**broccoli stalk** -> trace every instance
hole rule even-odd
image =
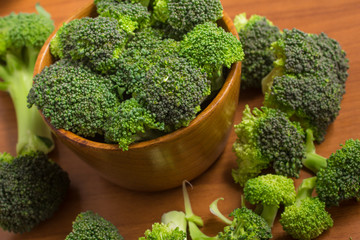
[[[287,206],[281,216],[280,222],[286,232],[290,234],[293,238],[298,239],[308,240],[313,239],[321,235],[324,231],[333,226],[333,221],[329,213],[325,209],[325,203],[321,201],[316,197],[312,197],[312,193],[315,187],[316,183],[316,177],[312,177],[303,180],[297,192],[295,204]]]
[[[17,154],[22,154],[33,151],[40,151],[46,153],[50,152],[54,147],[50,129],[46,125],[37,109],[34,107],[27,109],[27,95],[32,85],[33,77],[33,72],[37,56],[43,44],[54,28],[53,23],[48,14],[38,5],[35,6],[39,14],[32,13],[32,14],[21,13],[17,15],[11,14],[0,19],[0,30],[1,34],[0,45],[2,44],[4,51],[0,52],[0,77],[3,81],[0,84],[0,90],[8,92],[11,98],[15,108],[18,130],[18,139],[16,149]]]
[[[303,165],[307,168],[311,170],[312,172],[316,173],[321,169],[326,167],[327,165],[327,159],[324,157],[316,153],[316,148],[315,148],[313,132],[311,129],[307,129],[306,132],[305,156],[305,157],[302,161]]]

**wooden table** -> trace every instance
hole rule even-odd
[[[57,148],[50,156],[56,161],[69,173],[72,182],[69,193],[61,207],[51,219],[41,224],[31,232],[21,235],[11,234],[0,230],[0,240],[9,240],[29,239],[48,240],[63,239],[71,230],[72,222],[80,211],[92,210],[98,213],[116,225],[125,239],[133,240],[138,238],[153,223],[160,220],[161,215],[165,212],[172,210],[183,210],[183,201],[181,188],[155,193],[143,193],[126,190],[110,183],[100,177],[90,168],[61,143],[57,141]],[[338,40],[347,53],[350,60],[349,76],[340,114],[336,120],[330,127],[325,141],[317,148],[319,153],[327,157],[339,147],[347,138],[360,138],[360,83],[356,82],[360,79],[360,0],[306,0],[300,1],[278,0],[269,1],[263,0],[256,1],[248,0],[222,0],[225,11],[232,17],[241,12],[264,15],[274,22],[278,27],[291,29],[295,27],[306,32],[318,33],[323,32]],[[215,164],[204,174],[192,181],[193,187],[189,192],[194,212],[202,217],[205,222],[204,232],[210,235],[215,235],[224,225],[208,211],[208,205],[215,199],[219,197],[226,199],[219,203],[220,210],[227,214],[240,205],[240,197],[243,190],[233,182],[230,172],[235,166],[235,157],[231,150],[236,135],[232,133],[228,141],[225,151]],[[334,207],[330,209],[334,222],[334,227],[322,235],[319,239],[360,239],[360,203],[353,201],[347,201],[339,207]],[[0,16],[6,15],[13,11],[33,12],[36,1],[40,2],[42,6],[50,12],[57,25],[88,1],[84,0],[71,1],[67,0],[19,0],[15,1],[1,0]],[[15,146],[17,138],[16,120],[12,103],[7,93],[0,92],[0,152],[7,151],[15,155]],[[252,106],[261,106],[263,97],[258,91],[242,91],[236,116],[235,123],[240,123],[243,108],[246,103]],[[274,239],[291,239],[282,229],[278,221],[274,226],[273,231]],[[296,179],[297,186],[302,178],[310,175],[303,170],[300,179]]]

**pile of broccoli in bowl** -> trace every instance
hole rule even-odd
[[[223,9],[220,0],[203,1],[199,0],[196,5],[191,1],[158,0],[154,1],[142,1],[94,0],[97,16],[72,20],[62,25],[50,42],[50,51],[55,61],[35,76],[33,85],[28,96],[28,106],[35,105],[56,129],[64,129],[82,137],[100,142],[115,143],[123,150],[127,150],[132,143],[156,138],[186,126],[207,106],[222,87],[228,70],[232,64],[242,60],[244,56],[241,42],[233,35],[217,25],[216,21],[223,17]]]

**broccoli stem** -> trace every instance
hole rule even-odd
[[[38,51],[38,50],[32,48],[28,48],[25,52],[19,55],[21,58],[25,58],[24,60],[12,54],[7,54],[7,66],[0,66],[0,78],[4,79],[0,86],[0,90],[6,91],[10,94],[15,110],[17,122],[18,136],[16,151],[19,155],[34,151],[40,151],[47,153],[53,149],[54,145],[49,128],[46,125],[37,109],[33,107],[29,109],[27,106],[27,95],[32,85],[33,71]]]
[[[161,222],[165,224],[169,224],[170,228],[173,229],[180,228],[178,229],[186,233],[187,231],[187,223],[184,212],[178,211],[171,211],[166,213],[165,213],[162,215]]]
[[[188,193],[186,189],[186,181],[184,181],[182,186],[183,192],[184,202],[186,219],[189,223],[192,222],[196,224],[198,226],[203,226],[204,224],[202,219],[200,218],[202,217],[197,216],[193,213],[191,205],[190,200]]]
[[[215,200],[215,201],[210,204],[210,212],[216,216],[224,222],[225,224],[230,225],[232,224],[232,221],[230,220],[222,214],[218,208],[217,204],[219,200],[223,200],[223,198],[219,198]]]
[[[303,180],[297,191],[296,200],[296,204],[300,205],[301,201],[307,198],[310,198],[315,187],[316,181],[316,177],[311,177]]]
[[[305,153],[305,157],[302,161],[303,165],[307,168],[309,169],[316,174],[319,170],[326,167],[327,165],[327,159],[324,157],[319,155],[315,152],[316,150],[314,143],[314,138],[312,130],[308,129],[306,131],[306,138]]]
[[[261,213],[260,216],[263,217],[270,227],[272,227],[276,217],[279,207],[275,205],[269,205],[263,204],[262,206],[263,208]]]
[[[271,72],[266,75],[262,80],[261,84],[262,86],[262,93],[265,94],[270,92],[273,84],[274,79],[276,76],[280,76],[283,75],[283,67],[274,67]]]

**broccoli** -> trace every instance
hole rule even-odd
[[[128,146],[132,143],[138,140],[141,140],[153,137],[155,133],[150,133],[150,129],[164,130],[164,124],[156,122],[155,115],[150,112],[138,103],[138,102],[135,98],[131,98],[122,102],[116,107],[114,111],[110,113],[109,119],[105,123],[104,129],[105,141],[108,142],[114,142],[118,143],[120,148],[124,150],[128,150]]]
[[[162,22],[171,27],[175,33],[174,35],[179,39],[180,39],[182,35],[190,31],[197,25],[202,24],[206,22],[214,22],[222,18],[223,14],[223,8],[221,2],[217,0],[155,0],[153,4],[153,11],[152,18],[160,22]]]
[[[239,35],[239,38],[243,46],[244,54],[246,56],[242,62],[241,79],[241,83],[242,89],[251,88],[261,88],[261,81],[273,68],[272,64],[275,59],[274,55],[270,48],[271,47],[271,43],[276,41],[281,37],[280,29],[265,17],[257,15],[252,15],[248,20],[246,17],[246,13],[242,13],[235,16],[234,20],[234,24]]]
[[[0,188],[2,189],[0,192],[0,226],[5,230],[17,233],[21,233],[30,231],[41,222],[50,218],[57,209],[64,199],[70,183],[68,174],[59,167],[56,163],[49,159],[45,153],[38,151],[35,151],[14,157],[6,153],[0,154]]]
[[[270,227],[272,227],[279,208],[281,203],[285,206],[292,205],[295,201],[296,193],[293,180],[284,176],[269,174],[265,174],[248,180],[245,185],[244,190],[244,195],[246,200],[262,209],[260,216],[264,218]]]
[[[237,138],[233,145],[233,150],[237,157],[237,162],[238,168],[232,170],[232,175],[235,181],[243,187],[248,179],[255,177],[260,174],[262,170],[267,169],[271,164],[277,174],[292,177],[299,177],[299,173],[302,166],[302,161],[305,156],[305,133],[297,122],[291,122],[284,113],[277,109],[263,107],[259,109],[255,107],[252,111],[247,104],[243,113],[243,117],[241,122],[234,126]]]
[[[212,91],[217,90],[221,88],[224,79],[223,74],[223,66],[230,68],[233,63],[243,60],[244,54],[241,42],[232,34],[217,26],[216,23],[208,22],[196,26],[193,30],[186,34],[180,44],[180,55],[188,59],[193,64],[201,68],[206,73],[208,78],[212,80]]]
[[[126,2],[114,0],[95,0],[94,2],[97,8],[97,13],[98,11],[99,16],[105,17],[109,17],[115,19],[118,23],[119,27],[123,29],[126,32],[130,34],[137,30],[145,27],[150,24],[150,13],[146,7],[142,5],[144,1],[138,1]]]
[[[313,136],[311,130],[307,130],[306,156],[303,160],[303,165],[317,174],[316,187],[316,191],[320,200],[326,203],[327,206],[337,206],[344,200],[355,198],[360,198],[360,166],[359,162],[360,160],[360,140],[356,139],[357,140],[351,139],[347,140],[343,146],[334,153],[327,159],[319,155],[315,151],[315,147],[313,143]]]
[[[29,93],[28,98],[29,106],[36,105],[55,128],[61,128],[68,130],[85,137],[94,137],[98,134],[100,135],[104,133],[104,126],[109,117],[111,112],[118,106],[119,102],[115,85],[111,81],[110,77],[101,75],[93,72],[85,66],[79,63],[71,63],[63,59],[47,67],[45,67],[42,72],[34,77],[34,83]]]
[[[185,213],[181,211],[171,211],[164,214],[161,219],[161,223],[154,223],[151,230],[149,229],[145,231],[144,236],[139,238],[139,240],[185,240],[187,236],[187,232],[186,228],[187,226],[187,222],[185,217]]]
[[[342,97],[345,92],[345,82],[347,78],[348,61],[345,53],[341,48],[338,42],[330,38],[323,33],[318,35],[314,34],[308,34],[296,29],[284,30],[281,38],[271,45],[277,58],[274,62],[274,68],[262,81],[263,91],[265,94],[264,106],[278,108],[287,113],[290,118],[298,120],[305,129],[312,129],[317,142],[322,142],[328,126],[334,121],[338,114]]]
[[[36,4],[37,13],[26,13],[12,14],[0,18],[0,80],[0,90],[8,92],[13,102],[16,113],[18,132],[18,137],[16,151],[19,154],[28,152],[30,150],[35,149],[47,153],[53,149],[54,145],[50,131],[44,122],[39,112],[35,107],[27,109],[27,95],[32,85],[33,72],[37,56],[42,46],[54,28],[53,22],[46,11]]]
[[[294,204],[286,207],[284,211],[281,215],[280,222],[286,232],[290,234],[293,238],[297,239],[308,240],[316,238],[320,235],[326,230],[333,226],[333,221],[329,213],[325,209],[325,202],[320,201],[318,197],[312,197],[312,193],[315,187],[316,177],[312,177],[303,180],[300,186],[297,191],[296,200]]]
[[[102,217],[98,214],[91,211],[85,211],[87,212],[82,212],[78,214],[72,226],[72,231],[66,236],[65,240],[122,240],[124,239],[120,234],[117,228],[110,222]]]
[[[50,47],[52,55],[59,58],[66,58],[71,59],[74,61],[81,61],[85,63],[93,69],[101,73],[105,73],[109,71],[117,68],[118,62],[117,62],[125,46],[128,37],[126,32],[119,28],[116,20],[105,17],[99,17],[95,18],[85,17],[86,18],[76,19],[62,26],[58,31],[55,37],[52,39]]]

